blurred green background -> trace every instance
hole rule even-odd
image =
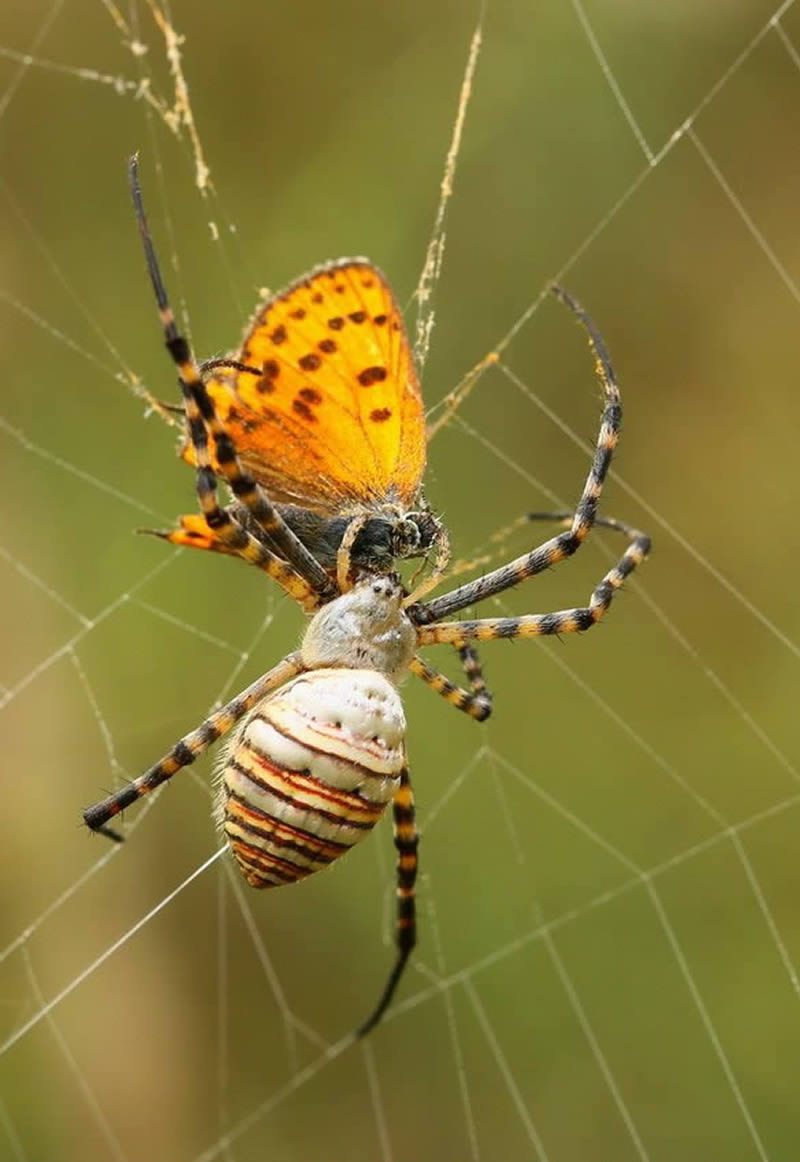
[[[487,645],[483,653],[497,711],[484,728],[457,715],[416,682],[406,687],[410,753],[422,828],[419,953],[399,993],[399,1006],[366,1047],[340,1045],[373,1004],[390,961],[392,846],[387,825],[338,867],[294,889],[260,895],[238,885],[224,859],[204,872],[116,950],[111,948],[219,847],[209,815],[210,761],[182,775],[151,808],[129,813],[130,843],[112,852],[79,827],[80,808],[154,760],[182,733],[294,645],[302,616],[246,567],[131,535],[193,509],[192,475],[174,456],[174,436],[124,386],[135,377],[160,398],[175,398],[125,187],[125,158],[136,148],[171,293],[203,358],[232,349],[263,285],[277,287],[324,258],[366,253],[386,270],[406,303],[424,259],[477,6],[454,1],[291,5],[253,0],[172,3],[196,125],[216,193],[200,196],[186,128],[178,140],[149,101],[174,99],[163,39],[148,5],[6,0],[0,20],[0,360],[0,441],[5,487],[0,544],[0,669],[5,817],[0,894],[0,1040],[112,952],[0,1058],[0,1156],[18,1159],[310,1159],[694,1160],[796,1159],[800,1122],[797,702],[800,625],[797,600],[800,263],[800,4],[767,29],[775,3],[658,4],[585,0],[585,11],[656,164],[650,165],[600,69],[575,6],[558,1],[491,0],[450,212],[425,397],[432,406],[506,333],[557,272],[593,313],[614,356],[627,407],[617,469],[603,508],[652,532],[655,555],[600,628],[579,641]],[[583,338],[559,306],[545,301],[512,341],[502,369],[492,369],[430,449],[428,496],[449,523],[457,556],[491,552],[490,534],[526,511],[577,498],[587,459],[532,396],[582,439],[593,439],[600,398]],[[483,611],[525,612],[582,603],[620,544],[600,536],[574,560]],[[697,110],[692,130],[661,155],[672,134]],[[764,28],[764,35],[720,88],[728,68]],[[519,528],[505,546],[516,555],[531,542]]]

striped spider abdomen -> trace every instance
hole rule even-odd
[[[367,835],[397,793],[406,763],[404,710],[397,690],[389,679],[374,669],[324,668],[302,674],[257,705],[232,740],[222,766],[217,811],[222,830],[249,885],[261,888],[294,882],[331,863]]]

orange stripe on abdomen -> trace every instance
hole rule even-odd
[[[365,800],[357,794],[335,789],[319,780],[298,771],[281,769],[262,754],[249,747],[242,748],[237,753],[238,761],[242,762],[242,751],[246,750],[247,754],[266,775],[264,780],[274,792],[299,804],[305,803],[317,810],[321,815],[347,819],[355,824],[373,825],[382,815],[385,808],[384,802],[376,804]]]
[[[404,723],[398,693],[387,679],[377,672],[320,670],[301,676],[256,707],[233,741],[222,774],[218,815],[244,876],[255,886],[266,887],[301,879],[335,860],[371,830],[398,789],[401,770],[405,764]],[[328,736],[334,736],[330,751],[323,749]]]

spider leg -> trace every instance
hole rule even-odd
[[[195,398],[182,379],[186,413],[190,435],[197,460],[196,489],[204,519],[215,540],[219,541],[222,548],[262,569],[270,576],[308,612],[320,605],[320,593],[289,565],[248,532],[228,510],[219,505],[217,493],[217,478],[209,461],[207,435]]]
[[[198,728],[186,735],[158,762],[142,775],[103,800],[86,809],[83,813],[84,821],[91,830],[97,831],[118,842],[122,842],[122,835],[107,826],[109,820],[143,796],[151,792],[182,768],[191,764],[216,741],[225,734],[254,706],[275,688],[302,671],[304,667],[298,653],[291,653],[224,706],[210,715]]]
[[[493,697],[487,686],[483,676],[482,665],[476,648],[463,643],[457,647],[462,666],[467,677],[471,693],[477,701],[482,701],[485,708],[483,715],[479,717],[479,721],[485,720],[491,713],[493,705]]]
[[[187,341],[178,331],[158,263],[144,208],[138,173],[138,159],[135,155],[130,162],[130,184],[136,217],[159,310],[167,348],[178,369],[192,444],[198,457],[198,488],[206,517],[223,511],[218,506],[206,508],[204,497],[209,498],[213,491],[210,465],[200,463],[200,448],[207,445],[206,428],[214,439],[217,461],[234,496],[248,511],[308,587],[325,599],[335,595],[335,588],[322,567],[289,527],[252,477],[241,468],[232,440],[217,415]],[[228,525],[218,525],[218,532],[234,524],[228,515]]]
[[[453,684],[445,675],[431,667],[416,654],[409,663],[409,670],[420,678],[451,705],[479,721],[487,720],[492,711],[492,695],[486,686],[477,652],[474,648],[463,643],[459,644],[455,643],[471,688],[467,691]]]
[[[499,593],[544,570],[575,553],[585,539],[596,520],[597,506],[618,439],[622,414],[620,395],[611,363],[602,339],[593,322],[580,305],[560,287],[554,287],[553,292],[575,315],[587,334],[591,351],[595,357],[595,369],[604,391],[604,406],[594,454],[579,502],[572,517],[570,527],[513,561],[409,611],[417,624],[427,624],[448,616],[472,604]]]
[[[413,793],[407,768],[401,775],[401,782],[393,802],[394,841],[397,852],[396,923],[397,957],[377,1006],[369,1017],[357,1030],[356,1037],[363,1037],[375,1027],[383,1016],[391,1001],[416,941],[415,885],[418,863],[417,856],[418,840]]]
[[[192,514],[178,517],[178,527],[171,530],[138,529],[137,532],[158,537],[180,547],[187,547],[218,552],[237,557],[263,570],[308,612],[314,612],[322,603],[319,594],[282,559],[272,552],[239,523],[238,518],[227,509],[219,506],[216,495],[216,478],[211,467],[205,464],[202,479],[198,470],[198,491],[204,515]]]
[[[646,557],[650,548],[650,538],[642,533],[624,526],[631,542],[619,562],[605,576],[593,591],[588,606],[542,614],[534,614],[517,617],[480,619],[469,621],[443,622],[418,627],[418,641],[420,645],[439,643],[459,644],[469,640],[489,640],[582,632],[589,629],[600,620],[610,605],[614,595],[626,578]]]
[[[204,424],[214,440],[217,462],[235,498],[247,511],[260,529],[264,532],[297,574],[322,598],[332,598],[336,593],[336,589],[324,569],[294,533],[257,483],[242,467],[236,454],[233,442],[216,413],[213,401],[206,390],[205,385],[199,376],[192,391]]]
[[[177,527],[167,530],[144,528],[136,529],[138,533],[157,537],[177,546],[193,548],[220,553],[236,557],[240,556],[238,551],[218,538],[200,514],[194,513],[178,516]]]

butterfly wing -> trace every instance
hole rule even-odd
[[[276,502],[295,504],[330,515],[392,503],[411,509],[417,497],[425,463],[425,438],[423,405],[402,316],[384,275],[365,259],[345,259],[321,266],[263,304],[257,313],[235,359],[252,371],[221,367],[213,371],[206,384],[221,420],[232,436],[241,462]],[[184,447],[184,458],[193,460],[191,447]]]

